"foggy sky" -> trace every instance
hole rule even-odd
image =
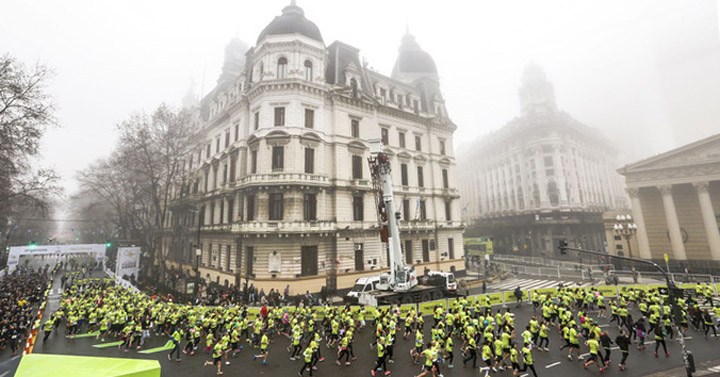
[[[454,147],[495,130],[519,114],[517,92],[523,68],[530,60],[542,66],[554,85],[559,108],[602,132],[620,148],[622,165],[705,137],[720,130],[720,43],[716,0],[662,1],[546,1],[388,1],[368,0],[364,2],[297,0],[308,18],[317,24],[327,45],[338,39],[360,49],[370,66],[389,76],[406,24],[421,46],[433,56],[437,64],[449,114],[458,126]],[[139,109],[152,110],[163,101],[177,106],[193,81],[197,92],[211,90],[219,74],[225,45],[235,35],[252,46],[262,30],[290,0],[246,1],[25,1],[17,0],[5,5],[0,15],[0,53],[7,52],[30,64],[38,60],[55,69],[57,75],[51,85],[62,127],[48,131],[42,149],[45,164],[59,169],[71,193],[74,172],[97,158],[107,156],[116,141],[115,125]]]

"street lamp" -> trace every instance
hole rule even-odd
[[[193,296],[197,297],[199,290],[199,286],[200,278],[199,269],[200,259],[202,255],[202,250],[200,246],[201,238],[201,225],[200,211],[196,210],[187,210],[191,213],[197,214],[197,225],[198,223],[197,232],[197,240],[195,252],[196,259],[195,268],[195,285],[194,289]]]
[[[629,257],[633,258],[630,240],[637,232],[637,225],[633,221],[633,220],[629,214],[627,215],[617,215],[616,222],[613,227],[615,233],[623,237],[626,241],[628,249]]]
[[[195,249],[196,258],[195,271],[195,276],[196,278],[194,290],[194,295],[197,296],[199,292],[199,281],[200,283],[199,267],[200,259],[202,255],[202,249],[198,247],[198,248]]]

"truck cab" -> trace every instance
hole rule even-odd
[[[357,303],[358,298],[362,293],[366,293],[377,290],[377,284],[381,282],[380,276],[372,276],[368,277],[363,277],[356,280],[355,284],[347,294],[346,297],[346,301],[353,303]]]

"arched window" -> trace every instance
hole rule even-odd
[[[283,79],[287,77],[287,64],[288,62],[286,58],[283,57],[278,60],[277,71],[277,78],[279,79]]]
[[[358,94],[358,87],[357,82],[354,78],[350,80],[350,84],[352,89],[352,94],[353,98],[357,98]]]
[[[307,60],[304,62],[305,72],[305,80],[310,81],[314,80],[313,79],[312,77],[313,75],[313,66],[311,61]]]

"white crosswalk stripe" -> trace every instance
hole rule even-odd
[[[551,288],[557,288],[560,283],[567,287],[586,287],[592,284],[589,282],[581,282],[579,285],[577,282],[539,279],[509,279],[501,282],[489,284],[488,288],[501,291],[513,290],[520,285],[521,290]]]

